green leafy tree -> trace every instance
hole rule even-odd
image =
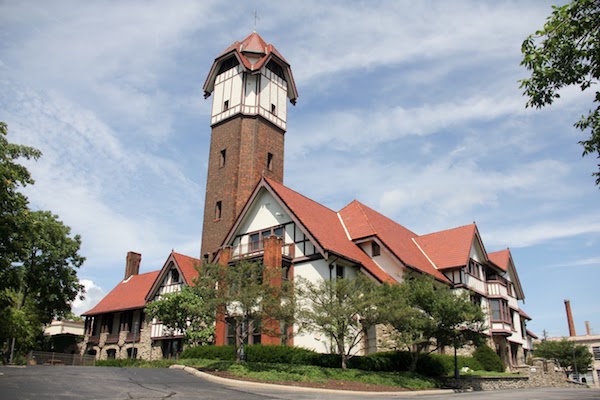
[[[293,319],[295,306],[294,295],[287,281],[281,281],[281,271],[271,268],[264,268],[261,262],[255,262],[242,261],[226,267],[216,264],[205,264],[200,268],[200,272],[192,289],[195,294],[202,298],[209,310],[218,318],[233,324],[236,338],[236,342],[239,346],[236,355],[236,361],[241,362],[245,361],[245,348],[243,344],[247,344],[249,335],[255,333],[264,333],[273,336],[280,332],[279,322],[289,323]]]
[[[37,150],[30,147],[8,143],[6,124],[0,122],[0,346],[5,357],[9,354],[11,359],[15,350],[23,352],[34,346],[35,338],[54,317],[62,317],[70,313],[72,301],[84,290],[77,277],[76,271],[82,264],[85,259],[78,254],[81,244],[79,235],[71,236],[70,228],[62,223],[57,216],[47,211],[31,211],[28,207],[28,199],[18,190],[28,184],[32,184],[33,180],[28,170],[16,162],[19,158],[36,159],[42,154]]]
[[[7,140],[8,131],[7,126],[4,122],[0,122],[0,288],[4,288],[8,284],[5,275],[13,263],[23,252],[23,244],[20,239],[26,230],[29,210],[27,197],[17,190],[35,182],[28,171],[23,165],[17,163],[17,159],[37,159],[41,156],[41,152],[35,148],[11,143]]]
[[[578,373],[585,373],[591,368],[593,361],[593,357],[588,348],[583,345],[576,345],[574,342],[567,339],[563,339],[559,341],[549,340],[543,340],[534,347],[534,356],[554,360],[557,364],[563,368],[566,375],[570,371],[578,370]]]
[[[387,284],[383,286],[385,301],[385,309],[381,311],[385,322],[396,329],[392,339],[397,348],[409,351],[411,355],[410,371],[414,371],[422,354],[430,353],[444,346],[452,346],[456,349],[471,343],[479,343],[484,327],[484,315],[480,307],[471,302],[467,292],[458,292],[428,276],[414,274],[408,276],[402,284]]]
[[[155,318],[163,323],[163,325],[173,333],[183,333],[185,338],[186,343],[192,346],[209,343],[214,335],[214,329],[215,313],[210,308],[206,301],[196,293],[188,286],[184,286],[180,292],[165,294],[158,300],[147,305],[145,309],[146,314],[151,318]]]
[[[323,334],[332,341],[333,350],[341,356],[341,367],[345,369],[348,361],[364,338],[368,329],[380,322],[381,298],[379,288],[375,282],[361,274],[353,279],[345,279],[341,278],[329,280],[325,279],[314,282],[298,278],[296,288],[299,303],[298,318],[300,329]]]
[[[590,137],[579,142],[583,147],[583,155],[596,154],[600,159],[600,92],[596,86],[600,78],[600,3],[596,0],[574,0],[563,6],[554,6],[553,11],[542,29],[527,37],[522,45],[523,61],[520,63],[533,73],[531,77],[520,81],[525,94],[528,98],[527,106],[539,108],[552,104],[556,98],[560,97],[559,91],[564,87],[574,85],[579,86],[582,91],[595,88],[594,108],[576,122],[574,126],[583,131],[590,130]],[[599,171],[592,174],[596,177],[596,184],[600,186],[600,164]]]

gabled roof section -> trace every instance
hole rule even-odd
[[[403,263],[408,266],[421,272],[427,273],[444,282],[448,282],[447,278],[440,272],[436,269],[419,248],[413,240],[418,235],[403,226],[365,205],[355,200],[342,209],[340,212],[352,241],[371,236],[377,236],[382,243]]]
[[[517,273],[510,249],[507,249],[494,252],[488,254],[490,261],[496,265],[501,269],[509,274],[511,281],[515,287],[516,292],[518,300],[524,300],[525,298],[524,292]]]
[[[147,294],[158,276],[159,271],[155,271],[132,276],[128,279],[121,282],[109,293],[92,309],[81,315],[90,316],[112,312],[130,310],[144,307],[146,303],[145,299]]]
[[[171,263],[179,270],[180,274],[183,278],[185,283],[191,286],[193,283],[194,278],[198,276],[198,273],[195,266],[200,264],[200,260],[195,258],[191,257],[172,251],[163,265],[151,287],[145,297],[146,301],[151,301],[154,297],[157,291],[170,269]]]
[[[472,246],[475,240],[479,240],[476,225],[471,224],[463,226],[420,236],[415,239],[420,248],[424,251],[437,267],[440,270],[464,266],[468,263]]]
[[[509,249],[494,252],[487,254],[490,260],[504,271],[507,272],[509,268],[511,255]]]
[[[356,245],[349,239],[343,226],[336,212],[267,177],[263,177],[257,186],[226,238],[224,244],[229,243],[260,190],[268,190],[289,214],[298,225],[300,229],[305,230],[309,237],[313,239],[318,250],[327,258],[327,253],[335,254],[355,263],[362,265],[367,272],[381,282],[395,282],[395,280],[382,269]]]
[[[186,284],[194,287],[194,280],[198,275],[198,271],[195,267],[199,266],[201,261],[199,259],[178,253],[173,251],[172,254],[176,262],[176,264],[181,272]]]
[[[292,104],[295,104],[298,94],[291,69],[289,64],[276,48],[271,44],[267,44],[258,33],[254,32],[240,42],[237,41],[222,52],[215,60],[203,87],[205,98],[209,97],[213,90],[216,77],[222,62],[234,56],[237,58],[239,63],[244,67],[246,71],[252,74],[259,72],[263,66],[266,66],[269,61],[273,60],[282,67],[287,85],[287,94]]]

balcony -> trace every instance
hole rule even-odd
[[[118,333],[116,334],[109,334],[107,335],[105,343],[108,344],[118,343],[119,341],[119,335]]]
[[[237,259],[248,258],[261,257],[264,253],[264,248],[263,241],[257,241],[246,244],[241,244],[232,247],[232,259],[236,260]],[[294,249],[295,247],[293,243],[288,244],[283,244],[281,248],[283,257],[289,259],[294,259]]]
[[[486,293],[486,285],[484,281],[468,273],[464,273],[465,279],[465,284],[467,287],[472,289],[478,292],[483,294]]]
[[[93,344],[97,345],[98,344],[100,340],[100,336],[98,335],[91,335],[93,336],[89,336],[88,341],[89,344]]]
[[[504,282],[494,280],[496,281],[488,281],[487,284],[487,293],[489,297],[497,297],[508,298],[508,292],[506,284]]]

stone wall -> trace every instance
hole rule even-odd
[[[513,389],[549,387],[562,388],[586,388],[589,386],[567,380],[563,371],[556,367],[554,362],[540,359],[534,359],[532,366],[522,366],[518,368],[521,376],[507,377],[469,377],[458,379],[445,379],[443,382],[444,386],[455,389],[462,390],[474,390],[478,391],[487,390]]]

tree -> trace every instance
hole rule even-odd
[[[376,325],[380,319],[380,307],[381,299],[379,290],[374,281],[362,275],[352,279],[346,279],[340,278],[332,280],[323,279],[316,282],[311,282],[305,279],[298,279],[296,288],[299,301],[298,320],[300,324],[300,329],[323,334],[332,341],[335,352],[341,356],[341,367],[345,369],[348,361],[353,355],[357,346],[362,342],[369,328]]]
[[[411,361],[410,370],[414,371],[421,354],[430,353],[444,346],[453,346],[455,350],[469,343],[477,343],[481,336],[484,326],[484,315],[480,307],[471,302],[467,292],[457,292],[446,285],[435,281],[432,277],[414,274],[407,276],[402,284],[387,284],[383,285],[386,306],[382,313],[385,322],[395,329],[393,340],[398,348],[408,350],[411,354]]]
[[[10,143],[7,139],[8,131],[7,126],[4,122],[0,122],[0,289],[6,286],[7,282],[4,276],[12,264],[23,252],[23,242],[19,240],[26,228],[26,223],[29,210],[27,197],[20,193],[18,189],[34,182],[28,170],[15,161],[20,158],[37,160],[41,156],[41,152],[34,148]]]
[[[241,362],[245,361],[245,354],[244,345],[248,343],[249,335],[265,333],[271,336],[282,335],[278,322],[288,322],[293,318],[294,296],[289,284],[281,281],[281,271],[274,268],[264,268],[262,263],[256,262],[241,261],[226,267],[216,264],[204,264],[200,269],[199,274],[192,289],[194,293],[205,301],[208,309],[215,315],[217,320],[233,325],[236,342],[239,346],[236,355],[236,361]]]
[[[566,86],[577,85],[584,91],[597,84],[600,78],[600,3],[596,0],[574,0],[563,6],[553,6],[553,11],[542,29],[527,37],[522,45],[523,59],[520,63],[533,72],[531,77],[520,81],[525,94],[528,98],[527,106],[539,108],[552,104],[556,98],[560,97],[559,90]],[[579,142],[583,147],[583,156],[596,153],[600,159],[600,91],[596,90],[594,102],[596,106],[575,123],[575,127],[583,131],[590,130],[591,134],[590,138]],[[592,174],[596,177],[596,184],[600,186],[600,164],[598,164],[599,171]]]
[[[209,343],[214,335],[214,326],[215,314],[209,307],[206,301],[198,295],[188,286],[184,286],[180,292],[165,294],[160,299],[152,302],[146,306],[145,311],[150,318],[155,318],[163,323],[163,325],[173,333],[184,333],[186,344],[196,345]]]
[[[38,150],[25,146],[8,143],[6,124],[0,122],[0,345],[3,353],[12,355],[15,349],[25,351],[34,345],[35,338],[54,317],[62,317],[70,313],[72,301],[84,290],[75,273],[85,260],[78,254],[81,244],[80,235],[71,236],[70,228],[62,223],[57,216],[47,211],[31,211],[28,207],[28,199],[18,189],[34,182],[28,170],[15,161],[20,158],[37,159],[41,154]]]
[[[563,339],[559,341],[549,340],[543,340],[535,346],[534,352],[535,356],[548,359],[553,360],[562,368],[568,376],[568,371],[576,371],[579,373],[585,373],[591,368],[593,361],[593,357],[588,348],[583,345],[576,345],[574,342],[567,339]]]

